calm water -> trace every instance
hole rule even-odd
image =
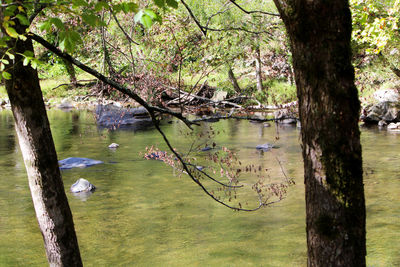
[[[218,147],[225,146],[237,152],[242,162],[255,164],[269,169],[268,174],[273,180],[282,178],[276,158],[280,160],[287,174],[295,179],[296,185],[290,188],[287,198],[274,206],[252,213],[234,212],[212,201],[186,176],[177,176],[175,171],[161,162],[144,160],[142,154],[147,146],[156,145],[165,150],[161,136],[152,129],[145,131],[122,131],[110,132],[96,128],[92,114],[84,112],[66,112],[51,110],[49,115],[59,159],[75,156],[103,160],[105,164],[83,169],[75,169],[62,171],[63,179],[73,214],[81,252],[85,266],[306,266],[306,255],[303,168],[299,143],[299,132],[295,127],[275,128],[265,128],[247,121],[222,121],[211,125],[219,134],[213,138]],[[374,129],[362,129],[362,137],[367,205],[367,224],[368,266],[400,266],[400,154],[400,135]],[[12,117],[10,111],[0,111],[0,266],[47,266],[46,259],[30,196],[25,170],[14,131]],[[201,138],[181,136],[185,129],[182,124],[174,122],[163,126],[175,147],[185,153],[194,139],[199,145]],[[83,201],[69,193],[69,186],[82,176],[95,184],[98,189],[89,199]],[[267,153],[261,154],[254,150],[255,145],[274,141],[278,135],[276,143],[280,148]],[[116,151],[110,151],[107,147],[112,141],[121,145]],[[206,132],[209,126],[205,124],[195,129],[197,133]],[[246,191],[241,195],[251,204],[252,195]],[[255,178],[245,177],[244,183],[255,183]],[[193,153],[199,160],[205,156],[201,153]]]

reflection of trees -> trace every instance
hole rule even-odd
[[[15,133],[14,128],[14,123],[11,112],[5,111],[0,112],[0,158],[5,161],[1,165],[10,166],[14,166],[16,163],[16,159],[10,156],[16,149]]]

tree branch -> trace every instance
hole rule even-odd
[[[158,112],[171,115],[179,119],[185,123],[192,130],[191,124],[195,124],[184,117],[181,113],[175,112],[171,110],[158,107],[150,105],[143,99],[138,95],[126,87],[118,83],[112,79],[106,77],[102,74],[86,65],[74,58],[70,55],[58,49],[58,48],[51,44],[41,37],[33,33],[29,33],[27,36],[32,39],[39,43],[53,53],[77,66],[79,68],[92,75],[101,81],[113,87],[117,90],[133,99],[138,103],[148,110],[149,114],[154,114],[154,112]]]
[[[118,26],[129,42],[133,43],[137,45],[139,45],[139,43],[138,43],[132,39],[124,29],[120,23],[118,19],[110,7],[110,11],[114,19]]]
[[[181,0],[182,4],[184,5],[187,10],[189,14],[195,22],[196,24],[200,29],[204,35],[205,36],[207,36],[207,31],[200,23],[195,16],[190,8],[186,3],[184,0]]]
[[[243,12],[247,14],[252,14],[257,13],[266,15],[277,16],[279,17],[281,15],[277,14],[263,11],[248,11],[243,8],[238,4],[237,4],[235,0],[229,0],[229,1]]]

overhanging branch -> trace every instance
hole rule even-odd
[[[192,129],[191,125],[194,123],[185,118],[181,113],[175,112],[171,110],[150,105],[143,99],[138,95],[126,87],[120,84],[112,79],[106,77],[102,74],[79,61],[67,53],[63,52],[59,49],[45,40],[41,37],[33,33],[29,33],[28,37],[37,42],[58,56],[70,62],[79,68],[92,75],[101,81],[111,86],[122,93],[130,97],[145,108],[150,114],[154,114],[154,112],[158,112],[171,115],[179,119],[185,123],[190,129]]]

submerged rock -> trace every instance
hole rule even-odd
[[[106,105],[98,105],[96,109],[96,114],[97,124],[103,127],[116,129],[117,128],[128,128],[136,130],[145,129],[153,124],[149,114],[146,109],[142,107],[136,108],[121,108],[116,106],[112,104]]]
[[[213,148],[209,146],[207,146],[205,147],[200,149],[200,151],[204,152],[212,150]]]
[[[82,168],[89,167],[95,165],[104,163],[101,161],[87,158],[71,157],[70,157],[59,161],[59,165],[61,170],[65,169],[78,168]]]
[[[79,178],[71,187],[70,189],[72,193],[76,193],[89,192],[93,191],[97,188],[87,180],[83,178]]]
[[[264,151],[265,152],[271,150],[272,148],[276,148],[278,147],[274,145],[269,143],[264,143],[266,144],[257,145],[256,148],[258,150]]]

